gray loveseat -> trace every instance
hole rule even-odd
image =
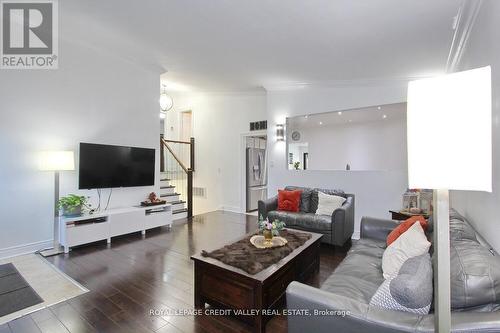
[[[276,219],[285,222],[287,228],[315,232],[323,234],[322,242],[334,245],[341,246],[352,237],[354,229],[354,195],[345,193],[340,190],[331,190],[291,186],[287,186],[284,190],[302,190],[300,208],[298,213],[293,212],[279,211],[277,209],[278,204],[276,196],[272,198],[258,202],[258,215],[268,218],[272,221]],[[315,213],[318,207],[318,191],[328,194],[338,195],[347,199],[342,207],[334,211],[331,216],[321,215],[316,215]]]
[[[288,316],[288,332],[292,333],[313,332],[318,333],[335,332],[352,333],[365,332],[375,333],[382,332],[434,332],[434,316],[431,309],[431,314],[421,315],[404,312],[386,310],[368,305],[372,296],[383,281],[381,266],[382,255],[386,246],[385,241],[388,234],[396,226],[398,222],[363,217],[361,224],[361,239],[354,243],[345,259],[319,289],[293,281],[288,287],[286,293],[287,308],[292,309],[309,309],[312,313],[315,309],[324,310],[339,310],[344,312],[336,316]],[[450,211],[451,271],[452,332],[500,332],[500,257],[490,250],[488,245],[482,245],[478,240],[478,236],[466,220],[454,211]]]

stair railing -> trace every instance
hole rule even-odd
[[[161,136],[160,139],[160,168],[161,172],[166,173],[168,178],[170,179],[170,184],[174,186],[179,193],[181,200],[187,201],[187,217],[193,217],[193,177],[195,158],[194,150],[195,146],[195,139],[190,137],[190,141],[169,140]]]

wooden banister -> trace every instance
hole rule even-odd
[[[161,160],[160,166],[162,171],[165,171],[165,153],[164,148],[166,148],[171,155],[186,174],[187,176],[187,191],[186,195],[187,199],[187,216],[192,218],[193,214],[193,177],[195,158],[195,150],[194,152],[195,139],[191,137],[189,142],[185,141],[173,140],[169,140],[161,136],[160,139],[160,152]],[[190,147],[190,164],[188,168],[175,153],[171,147],[170,147],[169,143],[180,144],[188,144]]]
[[[163,139],[161,139],[161,144],[162,142],[163,146],[167,148],[174,158],[185,172],[188,173],[188,169],[177,156],[173,151],[169,145],[168,146],[167,140]]]
[[[171,139],[162,139],[166,142],[174,143],[185,144],[191,144],[191,142],[187,141],[169,140]]]

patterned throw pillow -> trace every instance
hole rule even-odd
[[[420,223],[414,223],[411,227],[385,249],[382,258],[382,269],[384,278],[387,279],[397,275],[400,269],[407,259],[428,253],[431,243],[428,241]]]
[[[289,191],[283,190],[278,190],[278,210],[281,211],[299,212],[299,208],[301,195],[302,191],[300,190]]]
[[[370,305],[386,309],[409,312],[423,315],[429,313],[433,295],[433,285],[432,278],[433,274],[430,254],[426,254],[408,259],[401,268],[398,275],[384,281],[370,300]]]

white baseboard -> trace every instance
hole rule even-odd
[[[241,211],[240,207],[228,206],[219,206],[217,210],[228,211],[228,212],[239,213],[245,213]]]
[[[356,240],[360,239],[360,232],[358,231],[354,231],[352,236],[351,239],[355,239]]]
[[[40,250],[53,247],[53,240],[47,240],[26,244],[20,245],[2,249],[0,249],[0,259],[3,259],[21,255],[33,253]]]

